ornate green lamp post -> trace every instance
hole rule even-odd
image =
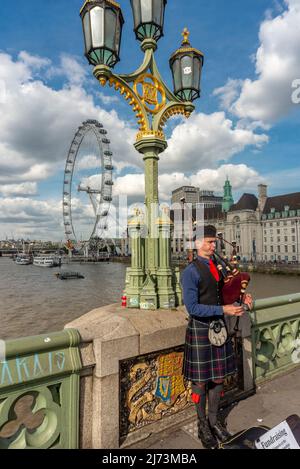
[[[190,46],[188,30],[184,29],[182,45],[171,57],[170,62],[174,85],[174,94],[170,91],[162,79],[157,67],[154,54],[157,48],[157,41],[163,36],[164,16],[167,0],[131,0],[134,22],[134,31],[144,53],[143,63],[136,71],[128,75],[118,75],[112,72],[112,68],[119,60],[122,28],[124,21],[120,6],[114,0],[86,0],[80,13],[82,19],[85,42],[85,54],[90,64],[95,66],[93,73],[102,86],[108,85],[120,93],[130,105],[136,116],[139,127],[135,145],[136,150],[143,155],[145,166],[145,214],[137,213],[135,218],[130,222],[130,231],[133,236],[133,247],[132,264],[126,275],[126,291],[128,307],[146,309],[162,308],[167,309],[178,306],[181,302],[179,275],[171,266],[170,248],[170,220],[166,213],[160,214],[158,207],[159,202],[158,189],[158,167],[159,155],[168,147],[163,130],[168,119],[175,114],[182,114],[189,118],[194,109],[193,101],[200,96],[200,80],[204,57],[202,53]],[[140,233],[147,233],[145,237]]]

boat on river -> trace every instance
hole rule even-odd
[[[26,254],[18,254],[15,259],[16,266],[17,265],[28,265],[32,264],[33,261],[31,256]]]
[[[60,258],[53,256],[45,255],[41,254],[37,256],[34,256],[33,261],[33,265],[41,267],[57,267],[61,265],[61,258]]]
[[[55,274],[57,278],[62,279],[60,280],[77,279],[82,279],[86,278],[79,272],[61,272]]]

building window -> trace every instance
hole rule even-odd
[[[276,225],[279,226],[280,226],[280,222],[277,222]]]
[[[280,240],[282,239],[279,237],[277,237],[277,242],[282,242]]]
[[[265,236],[264,240],[265,244],[267,242],[267,238]]]
[[[298,259],[296,258],[298,257],[294,256],[292,257],[293,261],[296,261]]]
[[[270,248],[271,253],[275,252],[274,251],[274,249],[272,245]]]
[[[287,226],[287,221],[284,221],[283,224],[285,226]]]
[[[295,232],[295,228],[291,228],[293,229],[291,230],[294,235]]]
[[[273,237],[271,237],[270,241],[273,242]]]
[[[278,253],[280,253],[280,246],[278,244],[277,249]]]
[[[294,244],[292,247],[292,252],[295,253],[296,251],[296,247]]]
[[[270,227],[273,227],[273,223],[271,221],[270,223]]]
[[[288,242],[288,237],[286,235],[284,238],[284,242]]]
[[[267,233],[266,229],[265,231],[264,229],[264,235],[268,234]]]
[[[295,236],[292,236],[292,242],[295,242]]]
[[[264,252],[267,252],[267,246],[264,246]]]
[[[288,253],[288,247],[289,246],[285,245],[285,253]]]
[[[279,236],[280,233],[280,229],[277,229],[277,233]]]

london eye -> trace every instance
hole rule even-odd
[[[107,133],[102,124],[95,120],[87,120],[77,129],[69,149],[65,166],[63,188],[63,220],[66,240],[79,250],[89,246],[94,248],[102,240],[107,239],[108,217],[112,198],[113,176],[112,154]]]

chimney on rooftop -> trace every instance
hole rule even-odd
[[[258,187],[258,208],[260,212],[263,212],[268,196],[267,193],[267,188],[268,186],[264,184],[259,184]]]

